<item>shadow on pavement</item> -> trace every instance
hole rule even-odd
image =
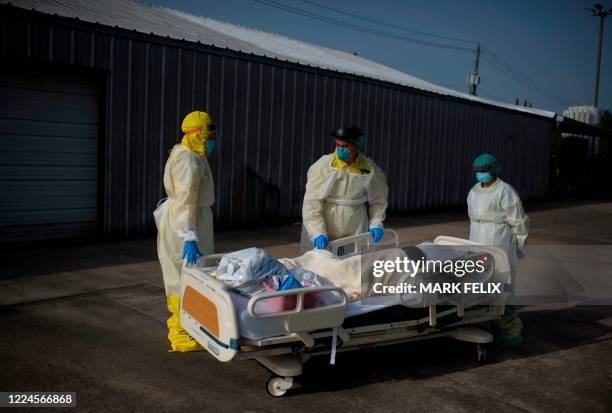
[[[294,395],[322,392],[331,392],[374,384],[390,383],[407,380],[411,381],[428,379],[487,366],[494,366],[510,360],[525,359],[597,343],[612,344],[612,325],[605,325],[599,321],[612,317],[612,306],[585,306],[565,309],[521,312],[520,315],[525,325],[524,333],[525,341],[520,348],[514,349],[493,344],[489,345],[487,361],[484,365],[476,361],[476,348],[474,344],[461,342],[448,338],[435,339],[336,354],[336,366],[330,365],[328,356],[314,358],[305,364],[304,374],[295,381],[301,386],[291,391]]]
[[[108,242],[99,242],[57,241],[52,244],[21,244],[2,249],[2,265],[0,269],[0,279],[10,279],[63,272],[74,271],[138,263],[157,259],[155,239]]]

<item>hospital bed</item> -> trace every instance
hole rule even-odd
[[[283,291],[264,292],[249,298],[238,294],[212,275],[223,254],[214,254],[201,259],[196,266],[183,266],[180,322],[187,332],[221,362],[254,359],[273,373],[266,386],[272,396],[283,396],[293,385],[293,378],[302,374],[303,363],[313,356],[329,354],[331,364],[335,361],[336,353],[434,338],[447,337],[476,344],[476,361],[484,362],[486,355],[486,345],[494,339],[491,334],[476,326],[500,318],[504,310],[504,296],[485,297],[477,303],[465,301],[465,296],[401,294],[350,300],[345,291],[335,286],[310,287]],[[500,280],[505,284],[510,283],[510,268],[506,254],[501,249],[491,246],[478,245],[468,240],[439,235],[429,246],[463,246],[473,255],[488,258],[487,273],[490,279]],[[368,233],[353,236],[330,242],[329,249],[338,259],[349,259],[372,251],[395,248],[401,251],[398,234],[388,228],[380,245],[372,245]],[[363,316],[394,307],[414,311],[414,315],[386,320]],[[293,303],[290,309],[269,310],[275,300]],[[326,297],[313,307],[312,297]],[[400,282],[408,280],[406,275]]]

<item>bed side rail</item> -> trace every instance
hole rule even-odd
[[[219,267],[218,266],[220,261],[226,253],[216,253],[212,254],[209,254],[198,258],[197,262],[196,267],[201,268]]]
[[[433,284],[429,284],[430,290],[421,291],[418,287],[418,283],[412,285],[416,286],[419,293],[415,301],[415,295],[409,293],[407,294],[400,290],[395,295],[397,304],[409,307],[429,307],[429,324],[435,327],[438,316],[436,312],[436,306],[440,304],[449,305],[455,305],[457,317],[463,317],[466,306],[468,307],[488,303],[491,296],[483,297],[482,302],[474,302],[473,297],[469,297],[466,304],[466,297],[464,293],[438,292],[433,289]],[[460,260],[472,260],[481,259],[487,262],[484,269],[485,273],[480,273],[481,281],[491,282],[496,269],[494,256],[488,252],[481,252],[478,254],[470,254],[465,256]],[[413,276],[409,273],[405,273],[398,281],[396,285],[411,284],[413,280]],[[461,276],[454,280],[453,283],[458,284],[472,281]],[[428,279],[420,279],[422,283]],[[442,281],[438,278],[437,282]]]
[[[496,271],[503,272],[510,272],[510,266],[506,252],[500,248],[495,246],[482,244],[466,239],[456,237],[440,235],[434,239],[433,243],[437,245],[457,246],[458,245],[471,245],[478,248],[475,248],[480,251],[485,251],[489,253],[493,256],[495,263]]]
[[[399,247],[399,236],[396,231],[389,229],[385,229],[383,239],[378,244],[374,244],[372,240],[369,232],[350,236],[331,241],[329,243],[329,248],[334,255],[345,258],[358,254],[365,250],[368,250],[374,246],[379,247]]]
[[[248,302],[247,309],[248,315],[255,319],[265,319],[282,318],[284,327],[287,333],[296,333],[303,336],[308,332],[321,329],[341,326],[344,320],[345,312],[348,302],[346,295],[342,289],[335,287],[328,286],[324,287],[311,287],[288,290],[262,293],[252,297]],[[293,309],[282,311],[260,311],[266,309],[265,300],[286,300],[295,297],[295,305]],[[333,297],[337,298],[337,302],[310,307],[306,306],[307,296],[326,295],[332,296],[334,292]],[[309,340],[304,340],[308,346]]]

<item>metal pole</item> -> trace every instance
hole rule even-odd
[[[602,46],[603,42],[604,20],[608,15],[612,14],[612,8],[605,10],[602,4],[596,4],[591,8],[585,8],[590,11],[591,11],[593,16],[600,17],[600,24],[598,38],[597,60],[596,67],[595,89],[594,98],[594,106],[597,107],[598,106],[599,84],[600,76],[601,58]]]
[[[475,72],[478,79],[479,73],[479,65],[480,57],[481,49],[480,51],[480,46],[478,43],[476,51],[475,71]],[[474,93],[472,94],[476,95],[476,91],[477,85],[479,82],[479,78],[478,80],[474,86]]]
[[[599,84],[600,76],[601,56],[603,39],[604,21],[605,15],[601,13],[600,18],[600,26],[598,38],[598,48],[596,70],[595,86],[594,101],[594,106],[597,108],[598,104]]]
[[[469,94],[476,95],[476,89],[479,82],[479,69],[480,53],[481,53],[480,49],[480,45],[478,43],[476,50],[474,69],[470,74],[469,79]]]

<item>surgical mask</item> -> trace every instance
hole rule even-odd
[[[349,160],[350,156],[350,152],[348,148],[346,147],[338,147],[337,152],[337,158],[345,162]]]
[[[480,183],[486,183],[491,181],[492,179],[492,177],[490,173],[488,172],[476,172],[475,174],[476,180]]]
[[[212,139],[210,139],[204,141],[205,149],[206,156],[211,155],[214,151],[216,147],[216,140]]]

